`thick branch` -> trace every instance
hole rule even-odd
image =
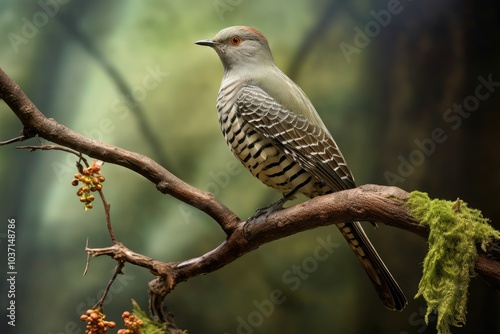
[[[284,237],[315,228],[350,221],[369,221],[382,223],[404,229],[425,237],[428,233],[427,229],[419,224],[408,212],[405,206],[408,193],[399,188],[370,185],[315,198],[311,200],[271,214],[267,217],[263,215],[254,220],[241,223],[231,236],[216,249],[198,258],[183,262],[178,265],[178,275],[180,280],[216,270],[264,244]]]
[[[160,192],[170,195],[206,213],[219,223],[222,229],[229,235],[240,221],[239,217],[216,199],[211,194],[191,186],[178,178],[156,162],[146,156],[88,138],[58,123],[53,119],[46,118],[29,99],[15,82],[0,68],[0,96],[7,104],[21,121],[24,127],[23,132],[27,138],[36,135],[63,146],[70,148],[94,158],[113,164],[120,165],[136,172],[154,183]]]
[[[210,194],[186,184],[157,163],[145,156],[87,138],[44,116],[32,103],[15,83],[0,69],[0,97],[7,103],[24,125],[24,138],[36,135],[100,160],[126,167],[145,177],[156,185],[157,189],[199,209],[212,217],[227,234],[226,240],[213,250],[197,258],[182,262],[161,262],[131,251],[119,242],[108,248],[94,249],[86,248],[87,253],[93,256],[108,255],[120,262],[128,262],[148,269],[159,278],[150,283],[150,305],[152,313],[162,320],[167,320],[167,316],[161,307],[163,299],[176,285],[192,277],[211,272],[223,267],[249,252],[266,243],[313,228],[350,221],[370,221],[385,224],[407,230],[424,238],[429,234],[427,228],[420,225],[408,211],[406,204],[408,193],[398,188],[373,185],[368,185],[316,198],[247,222],[241,222],[237,215],[218,201]],[[486,253],[482,251],[476,264],[476,272],[500,291],[500,265],[497,246],[493,245]]]
[[[168,278],[165,295],[178,284],[193,277],[212,272],[225,266],[246,254],[269,242],[304,231],[323,226],[331,225],[348,221],[370,221],[385,224],[412,232],[424,238],[428,237],[428,229],[418,223],[408,211],[406,204],[408,193],[399,188],[374,185],[366,185],[358,188],[343,191],[315,198],[306,202],[272,213],[268,216],[263,215],[251,221],[240,223],[230,236],[218,247],[202,256],[179,263],[174,262],[165,263],[148,258],[127,249],[122,245],[117,245],[104,249],[86,249],[94,256],[105,255],[148,268],[156,275]],[[498,252],[489,250],[486,254],[481,251],[476,266],[476,272],[487,281],[493,284],[495,288],[500,290],[500,262],[493,255]]]

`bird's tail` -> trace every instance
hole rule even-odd
[[[363,230],[359,222],[353,222],[351,223],[339,224],[338,227],[366,271],[382,302],[388,309],[401,311],[407,305],[407,300],[404,294],[376,251]]]

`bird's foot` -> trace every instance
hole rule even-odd
[[[285,202],[289,200],[294,198],[293,194],[288,194],[286,195],[276,202],[268,206],[261,208],[258,209],[246,220],[249,221],[253,220],[263,215],[268,216],[272,213],[274,212],[282,209]]]

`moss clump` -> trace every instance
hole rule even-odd
[[[170,333],[167,327],[167,324],[157,322],[148,317],[148,315],[143,311],[135,300],[132,300],[133,309],[133,313],[138,319],[142,320],[143,324],[140,328],[140,333],[147,334],[161,334]],[[183,331],[183,333],[187,334],[187,331]]]
[[[420,223],[429,227],[430,231],[428,240],[429,250],[425,258],[423,266],[423,274],[416,297],[423,296],[428,306],[426,316],[426,323],[431,312],[437,311],[437,329],[439,334],[450,334],[450,326],[460,326],[465,323],[466,308],[470,278],[473,274],[477,255],[476,245],[480,244],[483,249],[494,239],[500,239],[500,232],[492,228],[479,210],[472,209],[459,199],[455,202],[440,200],[431,200],[426,193],[414,191],[410,195],[408,202],[411,213]]]

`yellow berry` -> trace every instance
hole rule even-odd
[[[100,175],[98,178],[98,179],[100,182],[104,182],[105,180],[104,176]]]
[[[85,207],[88,209],[92,209],[93,208],[93,204],[91,203],[87,203]]]
[[[101,190],[102,189],[102,185],[101,184],[97,184],[96,187],[97,190]]]
[[[87,198],[88,201],[90,202],[94,201],[95,197],[93,195],[89,195]]]
[[[80,197],[80,202],[87,202],[87,201],[86,197]]]

